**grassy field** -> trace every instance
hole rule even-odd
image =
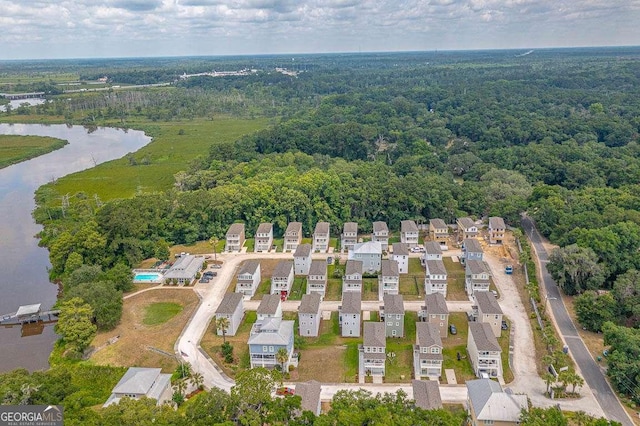
[[[449,314],[449,324],[454,324],[457,329],[457,334],[453,335],[449,334],[447,338],[442,339],[443,345],[443,364],[442,381],[447,382],[444,373],[444,369],[452,369],[455,371],[457,382],[462,384],[469,380],[476,378],[467,355],[468,321],[465,313],[459,312]],[[459,361],[457,359],[457,353],[460,353],[464,358]]]
[[[145,307],[145,314],[142,322],[144,325],[151,326],[162,324],[166,322],[181,312],[183,308],[181,304],[170,302],[157,302],[159,303],[154,303]]]
[[[465,271],[463,266],[458,262],[454,262],[450,257],[443,257],[443,262],[447,271],[447,300],[469,300],[465,290]]]
[[[411,381],[413,369],[413,346],[416,340],[416,323],[418,320],[416,312],[405,312],[404,324],[405,338],[387,338],[387,353],[394,353],[395,357],[391,360],[387,360],[386,365],[386,369],[385,382],[390,383],[407,383]]]
[[[30,136],[8,135],[0,135],[0,169],[23,161],[37,157],[61,148],[67,144],[67,141],[50,137]]]

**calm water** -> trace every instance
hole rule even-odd
[[[90,133],[82,126],[51,125],[0,124],[0,134],[49,136],[67,140],[69,144],[57,151],[0,170],[0,315],[15,312],[19,305],[42,303],[42,310],[50,308],[56,301],[57,287],[49,282],[47,270],[50,266],[47,250],[38,246],[38,240],[34,237],[42,228],[32,220],[31,212],[34,208],[34,191],[40,186],[56,178],[92,167],[94,162],[99,163],[122,157],[129,152],[135,152],[152,140],[141,131],[126,131],[109,128],[100,128]],[[22,337],[20,327],[0,328],[0,372],[22,367],[32,370],[48,368],[48,357],[56,337],[52,326],[46,326],[41,335]]]

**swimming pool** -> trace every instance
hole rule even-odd
[[[135,282],[160,282],[162,279],[162,274],[158,273],[136,273],[133,280]]]

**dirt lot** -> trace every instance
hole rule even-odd
[[[156,348],[173,355],[174,344],[198,303],[198,297],[191,291],[171,289],[158,289],[139,294],[124,301],[122,320],[117,328],[108,332],[98,333],[91,345],[97,348],[106,344],[109,339],[119,335],[117,342],[106,346],[95,353],[91,358],[96,364],[122,366],[162,367],[164,372],[172,372],[177,366],[177,359],[152,351],[148,347]],[[143,320],[146,306],[160,302],[172,302],[180,304],[184,307],[183,311],[165,323],[152,326],[143,325]]]

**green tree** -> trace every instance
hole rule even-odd
[[[610,293],[598,294],[594,291],[589,290],[576,297],[574,301],[577,318],[580,324],[589,330],[594,332],[598,332],[602,330],[602,326],[605,322],[614,320],[618,309],[618,305],[613,297]]]
[[[622,319],[626,325],[634,327],[640,322],[640,271],[636,269],[630,269],[625,273],[618,276],[614,284],[612,292],[613,296],[622,315]]]
[[[275,358],[276,356],[276,361],[280,364],[281,370],[281,371],[285,372],[285,365],[289,358],[289,355],[286,349],[287,348],[279,348],[277,352]]]
[[[261,412],[265,404],[271,401],[272,394],[275,390],[277,372],[268,370],[264,368],[254,368],[240,372],[236,377],[236,383],[231,389],[231,396],[237,401],[242,412],[253,411]]]
[[[122,293],[116,290],[115,285],[109,281],[100,281],[96,282],[86,282],[73,287],[65,294],[65,298],[80,298],[90,305],[94,313],[94,320],[99,330],[107,330],[112,329],[119,323],[122,313]]]
[[[134,275],[131,269],[126,265],[120,262],[115,265],[105,273],[105,279],[114,283],[116,290],[123,292],[127,292],[133,290],[133,279]]]
[[[576,245],[570,245],[565,247],[556,249],[551,253],[547,267],[549,272],[560,287],[568,295],[572,295],[579,294],[586,290],[599,288],[604,281],[604,274],[602,268],[598,263],[597,255],[589,248],[583,248]]]
[[[63,302],[60,306],[60,312],[58,321],[55,327],[56,333],[60,334],[68,348],[78,354],[81,354],[90,344],[96,333],[97,327],[92,321],[94,315],[93,310],[90,305],[86,303],[81,299],[76,297]]]
[[[169,245],[166,240],[162,239],[157,240],[155,244],[154,253],[154,257],[160,260],[161,260],[165,261],[169,259],[170,255]]]
[[[190,381],[195,388],[201,389],[203,385],[204,381],[204,378],[202,374],[198,372],[196,372],[191,375],[190,380]]]
[[[68,257],[65,264],[64,271],[65,274],[70,274],[79,268],[83,265],[83,259],[82,255],[76,252],[72,252]]]
[[[547,409],[535,407],[532,407],[527,410],[523,410],[520,420],[520,425],[527,426],[568,426],[568,420],[559,408],[555,407],[547,408]]]
[[[228,329],[230,325],[230,322],[228,318],[224,317],[218,317],[220,318],[216,318],[216,330],[221,332],[223,337],[223,343],[226,343],[226,334]]]

